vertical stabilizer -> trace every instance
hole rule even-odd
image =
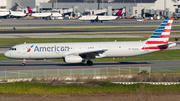
[[[34,13],[32,10],[29,6],[27,6],[28,12],[28,14]]]
[[[116,14],[113,16],[122,16],[122,14],[123,8],[120,8]]]
[[[173,18],[166,18],[156,30],[151,37],[147,40],[146,41],[146,47],[141,48],[144,49],[166,49],[167,47],[168,46],[164,46],[168,44],[168,42],[172,26],[173,20]]]

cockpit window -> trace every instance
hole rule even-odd
[[[8,50],[12,50],[16,51],[16,48],[11,48]]]

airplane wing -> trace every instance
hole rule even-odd
[[[78,55],[82,57],[92,57],[99,56],[99,54],[101,54],[105,52],[106,51],[108,50],[106,49],[102,49],[100,50],[88,51],[84,52],[74,53],[67,54],[64,56],[71,55],[77,56]]]
[[[103,53],[106,51],[107,51],[107,49],[103,49],[101,50],[90,51],[84,52],[80,52],[79,55],[92,55],[96,54]]]

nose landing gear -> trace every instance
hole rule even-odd
[[[26,66],[26,59],[23,59],[22,66]]]

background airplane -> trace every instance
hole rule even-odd
[[[23,11],[25,12],[19,11],[9,11],[10,16],[8,17],[13,18],[22,18],[27,16],[28,14],[27,15],[26,10]]]
[[[5,18],[9,17],[10,13],[9,15],[9,12],[3,11],[4,12],[0,12],[0,18]]]
[[[24,59],[22,65],[26,65],[25,63],[25,59],[46,59],[59,58],[63,58],[64,62],[69,63],[76,63],[85,62],[86,59],[87,61],[87,65],[92,66],[93,64],[92,60],[90,59],[109,57],[128,57],[141,55],[150,53],[166,49],[170,47],[176,46],[176,43],[170,42],[168,42],[172,25],[173,19],[174,18],[166,18],[156,30],[150,38],[144,41],[135,41],[115,42],[117,41],[111,42],[90,42],[62,43],[32,43],[26,44],[26,43],[14,46],[4,53],[4,57],[5,56],[9,58],[20,59]]]
[[[36,18],[48,18],[52,17],[50,18],[55,17],[60,17],[63,15],[59,13],[61,12],[59,11],[48,12],[42,13],[37,13],[33,12],[31,8],[28,6],[27,5],[28,13],[28,14]]]
[[[114,20],[117,19],[117,18],[122,16],[122,14],[123,8],[120,8],[116,14],[112,16],[106,16],[94,15],[86,16],[82,16],[77,19],[85,21],[97,22],[101,22],[102,23],[104,21]]]

